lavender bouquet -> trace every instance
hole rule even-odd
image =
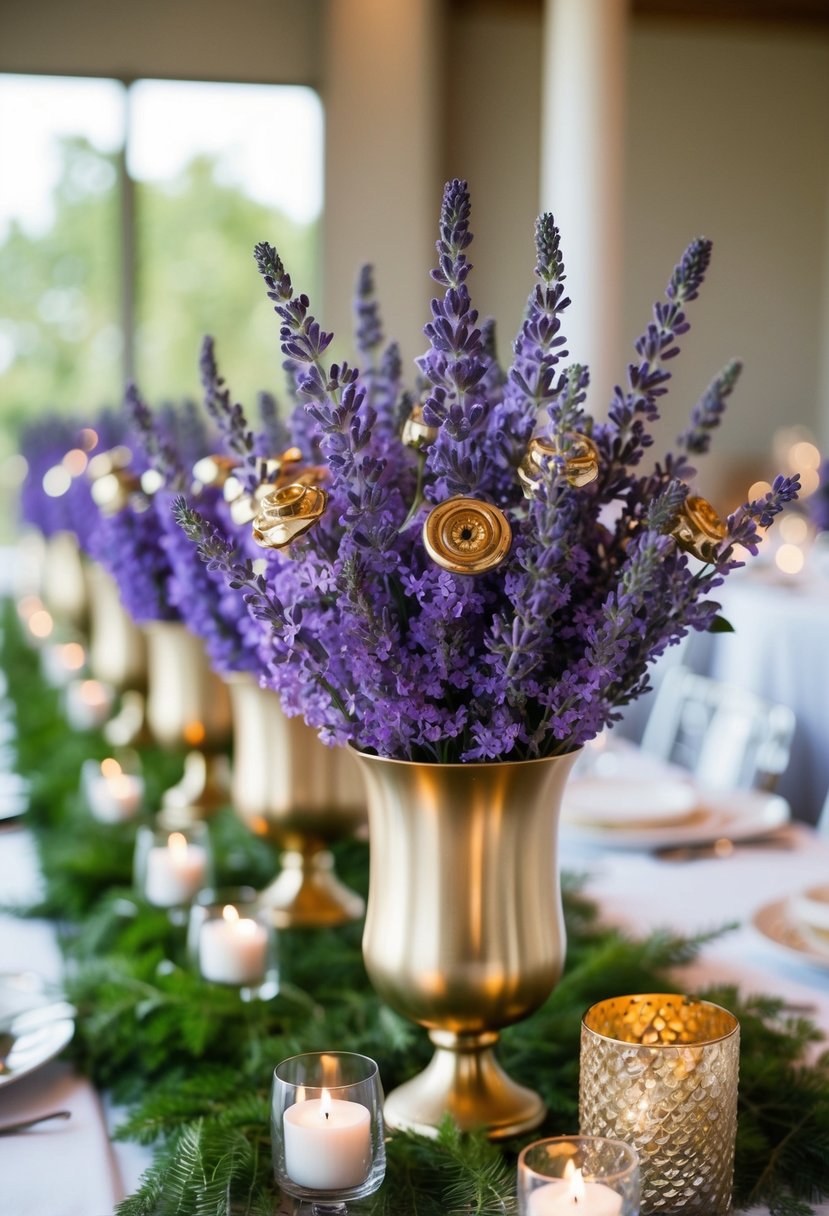
[[[323,455],[330,477],[316,486],[287,486],[267,497],[253,527],[259,543],[280,547],[290,557],[264,573],[193,505],[178,503],[179,520],[212,571],[222,572],[268,635],[262,680],[278,691],[287,712],[301,712],[326,740],[388,757],[426,761],[499,761],[567,753],[591,738],[648,687],[648,664],[690,630],[712,629],[719,607],[709,594],[757,548],[758,534],[797,493],[798,477],[778,478],[766,497],[747,503],[723,521],[689,486],[692,459],[706,452],[740,368],[732,363],[715,379],[693,410],[675,451],[643,471],[643,461],[680,339],[689,328],[685,307],[698,295],[711,255],[708,240],[694,241],[677,264],[604,421],[587,414],[588,369],[567,363],[561,324],[567,305],[559,233],[549,213],[537,220],[535,282],[507,369],[496,360],[492,325],[480,325],[467,287],[470,204],[465,182],[454,180],[444,190],[434,281],[439,284],[413,398],[402,392],[395,347],[382,351],[381,325],[365,274],[358,297],[359,367],[324,361],[332,335],[323,331],[271,245],[258,245],[254,255],[281,324],[280,338],[309,443]]]

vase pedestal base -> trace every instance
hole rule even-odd
[[[165,791],[162,800],[162,815],[179,823],[209,818],[230,801],[230,789],[229,767],[226,756],[210,754],[195,750],[185,755],[183,776],[179,782]]]
[[[358,920],[362,917],[365,907],[364,900],[340,881],[335,872],[333,854],[325,848],[311,851],[287,850],[280,855],[281,870],[273,882],[259,895],[258,902],[261,907],[268,909],[277,928],[314,928],[331,927]]]
[[[492,1139],[508,1138],[530,1131],[541,1123],[546,1113],[546,1107],[539,1095],[511,1080],[497,1061],[494,1052],[497,1033],[464,1034],[435,1030],[429,1035],[437,1050],[424,1071],[389,1094],[385,1101],[384,1116],[387,1126],[435,1137],[441,1120],[448,1112],[462,1131],[483,1130]]]

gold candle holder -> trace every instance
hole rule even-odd
[[[366,797],[356,760],[348,749],[326,747],[301,717],[287,717],[275,692],[260,687],[251,676],[240,673],[227,677],[233,709],[234,749],[232,792],[234,809],[255,834],[265,837],[282,850],[278,875],[259,897],[259,905],[268,908],[277,928],[331,926],[361,918],[365,908],[362,898],[337,879],[330,843],[354,833],[366,820]]]
[[[641,994],[608,999],[589,1008],[582,1022],[580,1069],[580,1119],[582,1135],[599,1135],[623,1140],[636,1149],[641,1160],[642,1214],[681,1213],[685,1216],[725,1216],[730,1211],[737,1115],[737,1089],[739,1062],[739,1024],[732,1014],[713,1003],[673,994]]]
[[[202,641],[179,622],[153,621],[144,626],[148,644],[148,678],[147,721],[153,737],[162,748],[185,753],[184,774],[180,782],[166,791],[162,801],[162,811],[178,824],[187,820],[207,817],[229,801],[229,782],[226,753],[230,739],[231,721],[229,697],[225,685],[209,666]]]

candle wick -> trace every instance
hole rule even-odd
[[[329,1112],[327,1111],[324,1112],[326,1120],[328,1120],[329,1116]]]

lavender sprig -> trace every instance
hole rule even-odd
[[[214,421],[223,437],[228,451],[239,459],[240,467],[237,474],[247,493],[254,494],[262,480],[262,470],[255,439],[241,404],[232,402],[231,393],[219,371],[215,355],[215,341],[209,334],[203,338],[200,359],[200,372],[206,412]]]
[[[680,448],[692,455],[706,454],[710,448],[711,438],[710,432],[720,425],[726,406],[726,401],[733,391],[742,370],[742,363],[735,360],[728,363],[721,373],[714,380],[692,410],[688,426],[678,438],[677,442]]]
[[[130,438],[139,449],[147,464],[163,476],[165,484],[171,486],[181,482],[183,475],[183,468],[176,449],[168,434],[165,434],[149,406],[142,397],[135,383],[131,381],[127,386],[124,398],[124,411],[127,418]]]

